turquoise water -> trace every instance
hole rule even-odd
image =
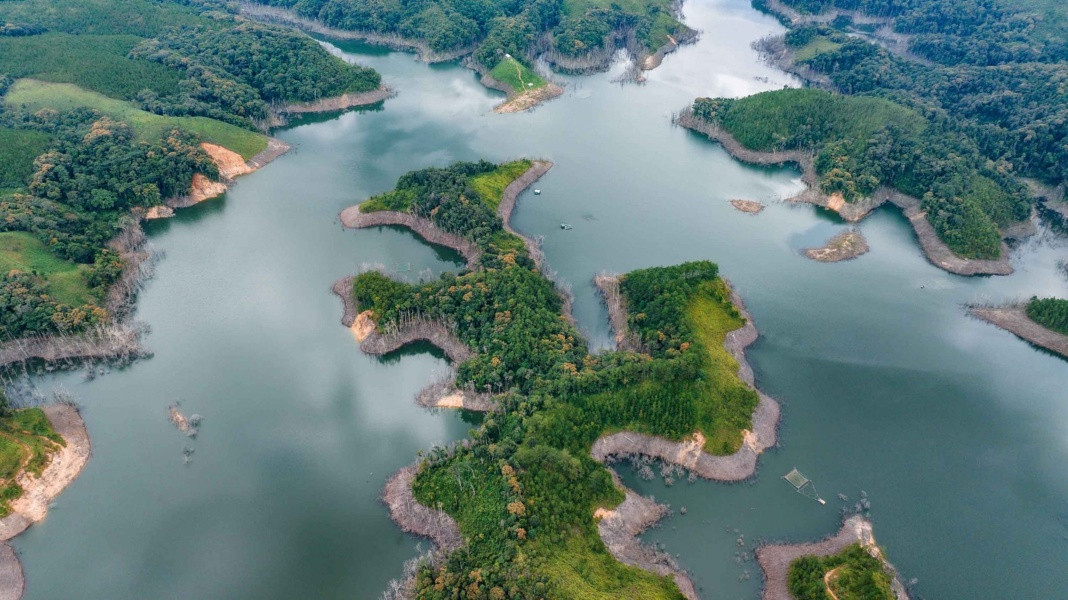
[[[1068,292],[1068,280],[1056,265],[1066,254],[1063,238],[1041,234],[1013,253],[1016,274],[1002,278],[963,278],[940,271],[923,260],[905,218],[886,208],[859,225],[873,251],[853,262],[825,265],[802,258],[799,249],[820,244],[846,225],[814,208],[778,203],[802,188],[796,169],[757,169],[734,162],[715,144],[670,124],[670,116],[698,95],[744,95],[800,82],[763,64],[749,44],[782,27],[741,0],[694,0],[685,6],[686,21],[704,32],[699,42],[673,53],[643,86],[613,83],[623,68],[588,77],[560,77],[568,93],[531,113],[497,116],[489,111],[503,96],[479,86],[475,74],[454,64],[427,66],[404,54],[339,43],[334,50],[379,70],[399,95],[378,109],[308,118],[277,134],[294,149],[271,165],[241,180],[226,196],[147,227],[153,244],[166,254],[139,300],[136,318],[152,326],[146,342],[156,355],[88,383],[77,373],[37,378],[39,387],[63,384],[81,398],[95,456],[44,521],[16,540],[28,577],[27,598],[374,598],[426,542],[399,532],[377,498],[387,477],[424,448],[461,437],[472,427],[459,413],[423,411],[411,398],[447,364],[440,356],[416,350],[382,360],[362,355],[340,320],[340,302],[328,292],[332,282],[371,262],[417,273],[457,269],[457,259],[400,230],[344,231],[335,217],[340,209],[388,188],[407,170],[464,159],[542,157],[557,163],[533,193],[521,196],[513,223],[521,232],[543,237],[547,259],[576,293],[575,315],[595,347],[609,344],[608,322],[590,283],[593,274],[709,257],[743,294],[762,336],[749,352],[760,386],[784,404],[780,447],[765,455],[751,484],[644,482],[622,468],[626,483],[686,511],[645,535],[678,555],[708,598],[756,598],[761,577],[755,564],[736,561],[737,539],[815,539],[838,529],[838,494],[869,493],[877,540],[920,595],[930,598],[1048,598],[1068,596],[1068,364],[966,315],[960,304]],[[199,438],[189,441],[167,421],[167,406],[176,400],[205,419]],[[794,493],[779,477],[795,466],[813,479],[829,506],[820,506]],[[735,211],[726,201],[737,196],[770,203],[757,217]],[[195,447],[192,463],[182,464],[183,446]]]

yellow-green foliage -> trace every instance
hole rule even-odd
[[[546,81],[531,69],[511,56],[506,56],[491,70],[490,75],[494,78],[512,87],[515,92],[521,92],[546,86]]]
[[[642,570],[624,565],[611,556],[600,541],[592,542],[585,538],[572,538],[562,547],[555,547],[547,554],[552,557],[545,569],[560,597],[579,600],[614,600],[624,598],[650,600],[683,598],[670,576],[659,577]]]
[[[841,47],[840,43],[835,42],[824,36],[818,36],[803,46],[795,50],[795,60],[802,61],[810,59],[822,53],[834,51]]]
[[[495,171],[475,176],[471,180],[471,185],[478,194],[480,198],[496,211],[502,199],[505,188],[529,169],[532,161],[526,160],[519,160],[501,164]]]
[[[12,270],[18,270],[28,273],[35,273],[46,280],[48,293],[57,301],[72,306],[79,306],[92,302],[94,298],[86,282],[85,275],[90,265],[81,265],[57,257],[50,252],[45,244],[29,233],[21,232],[0,232],[0,273],[6,273]]]
[[[71,84],[47,82],[29,79],[19,79],[3,98],[8,105],[20,105],[32,110],[48,108],[65,111],[83,107],[93,109],[131,125],[141,140],[159,140],[175,128],[198,134],[202,140],[220,145],[236,152],[247,160],[267,147],[267,136],[206,117],[177,117],[156,115],[139,109],[128,102],[107,97]]]
[[[44,412],[39,408],[29,408],[12,412],[0,418],[0,518],[10,513],[8,502],[20,496],[23,489],[15,482],[20,472],[26,471],[39,476],[55,451],[65,445],[65,441],[53,430]]]

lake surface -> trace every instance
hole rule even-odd
[[[801,189],[796,169],[755,169],[733,161],[717,145],[670,124],[670,116],[698,96],[740,96],[800,82],[761,63],[750,43],[782,27],[741,0],[693,0],[684,7],[687,23],[704,31],[701,41],[670,56],[644,86],[614,84],[622,65],[603,75],[561,79],[568,93],[529,114],[493,115],[500,95],[480,87],[474,74],[454,64],[427,66],[405,54],[340,43],[334,50],[377,69],[400,94],[381,109],[309,118],[278,134],[293,151],[237,184],[226,196],[148,226],[152,243],[166,254],[138,302],[136,318],[149,324],[153,357],[87,383],[79,372],[34,379],[43,390],[62,384],[81,398],[95,456],[45,520],[15,541],[28,575],[28,598],[374,598],[426,542],[399,532],[377,499],[387,477],[423,449],[467,435],[472,417],[418,408],[412,396],[448,365],[440,356],[416,350],[385,360],[364,356],[340,321],[340,302],[328,292],[332,282],[371,262],[414,273],[458,269],[455,255],[432,248],[400,230],[343,231],[335,216],[342,208],[387,189],[406,171],[462,159],[540,157],[556,161],[537,195],[523,194],[515,216],[516,229],[543,238],[547,258],[576,294],[575,317],[595,348],[609,344],[608,322],[589,281],[597,273],[708,258],[717,262],[745,299],[762,336],[749,353],[760,386],[784,404],[780,447],[763,456],[754,482],[738,485],[647,482],[622,469],[629,486],[687,510],[644,536],[677,554],[708,598],[757,598],[761,574],[754,563],[736,560],[739,535],[749,548],[759,539],[814,540],[838,530],[838,494],[869,493],[877,538],[901,572],[928,599],[1068,597],[1068,364],[964,314],[961,303],[1068,293],[1068,280],[1056,263],[1067,254],[1064,240],[1043,232],[1014,253],[1011,278],[962,278],[934,268],[923,259],[905,218],[885,208],[859,225],[873,251],[841,265],[814,263],[798,254],[846,227],[813,207],[777,203]],[[827,507],[797,495],[780,477],[795,466],[813,479]],[[200,436],[190,441],[167,421],[167,406],[205,416]],[[726,200],[745,197],[771,203],[758,217],[735,211]],[[185,446],[195,449],[190,465],[182,464]]]

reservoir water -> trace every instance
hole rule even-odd
[[[556,167],[520,200],[513,224],[528,235],[543,236],[547,259],[575,291],[577,320],[596,348],[609,344],[608,322],[589,281],[595,273],[707,258],[717,262],[745,299],[762,336],[749,353],[760,386],[784,404],[780,447],[763,455],[754,481],[739,485],[645,482],[623,467],[624,480],[638,491],[687,510],[643,536],[676,554],[708,598],[757,598],[759,567],[736,556],[761,539],[814,540],[838,530],[841,492],[855,502],[861,489],[870,497],[876,537],[920,597],[945,599],[1067,597],[1068,574],[1068,364],[965,314],[961,303],[1068,294],[1065,240],[1044,231],[1013,252],[1014,276],[966,279],[936,269],[923,259],[905,218],[883,208],[859,226],[873,250],[855,261],[827,265],[802,258],[799,249],[820,244],[846,225],[812,207],[779,203],[801,188],[797,170],[752,168],[734,161],[715,144],[671,125],[671,115],[698,96],[739,96],[801,82],[762,63],[750,43],[783,28],[742,0],[692,0],[684,6],[685,21],[704,32],[699,42],[671,54],[643,86],[614,83],[622,68],[587,77],[560,77],[568,93],[531,113],[497,116],[489,111],[502,97],[481,87],[473,73],[454,64],[428,66],[403,53],[339,43],[332,49],[378,70],[399,95],[381,108],[306,119],[276,134],[294,150],[236,185],[227,195],[147,226],[153,245],[166,254],[138,300],[136,318],[152,327],[146,341],[155,356],[87,382],[79,372],[35,377],[42,390],[62,384],[80,398],[93,444],[93,459],[44,520],[15,541],[28,577],[27,598],[374,598],[426,542],[399,532],[377,498],[387,477],[425,448],[467,435],[473,417],[417,408],[412,395],[447,365],[441,356],[417,349],[383,360],[362,355],[339,319],[342,310],[329,285],[368,262],[407,272],[457,270],[456,258],[399,230],[342,231],[337,211],[392,186],[404,171],[466,159],[549,158]],[[174,402],[205,419],[199,438],[188,440],[167,421],[167,406]],[[780,477],[795,466],[812,478],[829,505],[821,506],[795,493]],[[759,199],[770,206],[757,217],[733,210],[729,198]]]

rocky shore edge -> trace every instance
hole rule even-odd
[[[909,596],[892,565],[883,556],[877,546],[873,535],[871,522],[859,515],[855,515],[845,520],[840,530],[835,534],[819,542],[794,544],[762,544],[755,552],[764,576],[764,584],[762,600],[793,600],[788,588],[788,573],[790,564],[799,557],[808,555],[827,556],[836,554],[852,544],[859,543],[877,558],[881,559],[892,576],[891,588],[899,600],[908,600]]]
[[[755,387],[754,373],[745,356],[745,349],[758,339],[758,333],[741,298],[725,279],[731,294],[731,300],[745,320],[744,326],[728,333],[723,345],[738,363],[738,376],[757,391],[759,400],[752,417],[752,431],[743,431],[743,446],[731,456],[715,456],[703,451],[705,438],[697,431],[691,439],[680,442],[673,442],[664,438],[629,432],[621,432],[603,436],[594,443],[591,453],[594,459],[606,465],[632,455],[646,455],[684,468],[706,479],[728,482],[744,481],[755,474],[759,454],[777,444],[777,430],[781,411],[778,403]],[[686,599],[698,598],[692,580],[671,559],[669,555],[641,546],[636,537],[655,524],[667,513],[668,508],[623,487],[615,471],[609,468],[615,481],[625,492],[625,501],[613,510],[598,512],[601,519],[598,525],[602,539],[616,560],[662,575],[671,573]],[[618,276],[602,273],[595,277],[594,283],[602,293],[618,343],[626,344],[633,337],[626,325],[626,308],[618,287]]]
[[[42,407],[57,434],[65,440],[66,444],[52,455],[51,460],[39,477],[24,472],[19,475],[19,482],[23,489],[23,495],[10,502],[11,513],[0,521],[0,600],[19,600],[25,589],[25,579],[21,563],[8,541],[22,533],[33,524],[45,518],[50,504],[69,485],[78,477],[91,455],[91,445],[85,424],[76,406],[65,404],[59,404]]]
[[[835,235],[822,247],[814,248],[807,248],[801,251],[808,258],[820,262],[837,262],[855,259],[869,251],[869,247],[863,235],[856,229],[852,228]]]
[[[834,211],[847,221],[857,222],[888,201],[900,208],[912,226],[926,259],[935,266],[952,273],[968,276],[979,275],[1008,275],[1012,273],[1008,246],[1002,241],[1000,257],[996,260],[969,259],[956,256],[937,235],[922,209],[920,200],[885,186],[879,188],[869,196],[855,202],[847,202],[838,194],[828,196],[819,190],[819,182],[812,154],[796,150],[768,152],[757,151],[746,148],[724,129],[694,116],[689,107],[674,117],[675,124],[705,135],[722,146],[733,157],[745,163],[764,165],[798,164],[806,189],[785,201],[811,204]]]
[[[1015,335],[1026,342],[1049,351],[1063,358],[1068,359],[1068,336],[1049,329],[1043,326],[1029,318],[1024,304],[1010,304],[999,306],[967,306],[968,313],[974,317],[992,324]]]

